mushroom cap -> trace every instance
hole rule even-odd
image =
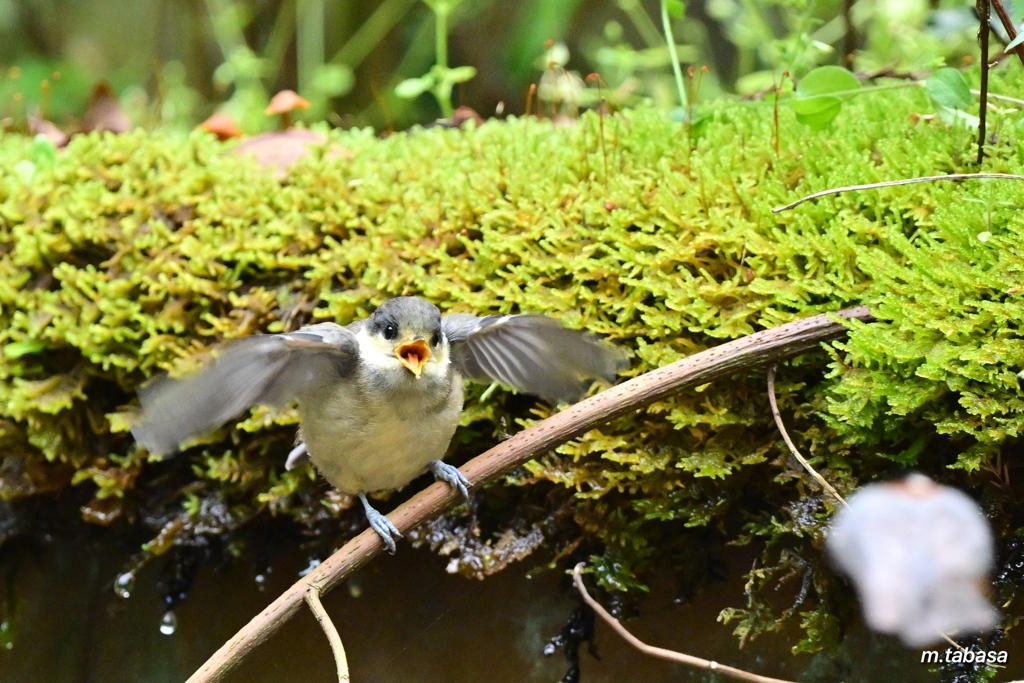
[[[242,136],[242,132],[234,121],[228,114],[220,112],[212,115],[196,127],[217,136],[221,141]]]
[[[311,106],[310,102],[300,96],[294,91],[285,89],[279,92],[273,97],[265,111],[266,114],[270,115],[283,114],[298,109],[307,109]]]

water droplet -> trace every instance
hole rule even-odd
[[[321,560],[318,558],[309,558],[309,565],[304,569],[299,572],[299,577],[304,577],[317,568],[321,564]],[[1022,371],[1022,375],[1024,375],[1024,371]]]
[[[565,641],[562,635],[557,635],[548,640],[550,641],[544,645],[543,652],[544,656],[550,656],[565,646]]]
[[[135,577],[134,573],[129,571],[120,575],[115,579],[114,586],[115,593],[120,597],[124,599],[127,599],[131,597],[131,593],[134,588],[135,581]]]
[[[170,635],[174,634],[177,628],[177,618],[174,612],[169,610],[162,616],[159,628],[161,634]]]
[[[362,596],[362,584],[360,576],[353,576],[347,581],[346,586],[351,597],[358,598]]]

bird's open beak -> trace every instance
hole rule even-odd
[[[395,351],[401,363],[415,375],[418,380],[420,378],[423,368],[430,356],[430,351],[425,341],[421,339],[405,342],[399,345]]]

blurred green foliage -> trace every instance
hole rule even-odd
[[[350,501],[324,494],[312,469],[282,470],[294,433],[294,414],[259,409],[166,463],[148,463],[125,429],[138,385],[163,369],[185,371],[222,340],[327,319],[347,324],[396,294],[420,294],[447,310],[485,313],[543,312],[609,337],[632,351],[634,375],[761,329],[856,303],[870,304],[880,322],[854,326],[849,339],[782,367],[777,392],[797,447],[843,493],[865,480],[915,467],[981,496],[1001,536],[1023,525],[1001,462],[1012,455],[1024,427],[1024,404],[1016,376],[1024,367],[1023,184],[1012,182],[939,183],[844,194],[774,215],[770,209],[808,192],[869,181],[972,170],[974,131],[921,117],[936,107],[922,83],[863,88],[824,129],[814,130],[771,102],[705,104],[702,126],[679,126],[662,110],[644,107],[611,115],[585,114],[569,126],[526,117],[462,130],[427,129],[381,139],[365,128],[328,134],[348,155],[316,148],[279,179],[205,134],[167,131],[79,135],[59,154],[45,140],[0,134],[0,445],[0,494],[13,501],[60,491],[81,497],[86,520],[151,529],[147,553],[156,554],[205,534],[223,536],[260,515],[282,515],[332,538]],[[480,539],[521,538],[528,553],[541,532],[553,554],[585,553],[606,590],[641,588],[654,568],[667,561],[691,581],[705,573],[694,561],[724,543],[756,543],[762,558],[750,574],[749,602],[723,614],[743,638],[796,621],[807,636],[795,648],[814,651],[834,643],[849,592],[837,588],[818,548],[832,506],[789,461],[768,409],[762,372],[685,392],[595,430],[518,470],[484,494],[474,516]],[[500,389],[485,395],[479,387],[469,391],[464,419],[450,454],[456,462],[478,454],[507,431],[543,418],[554,409]],[[1014,114],[995,109],[990,118],[989,171],[1024,173],[1024,132]],[[452,527],[454,566],[474,575],[475,548],[463,545]],[[1024,83],[1018,69],[995,73],[994,90],[1018,94]],[[798,599],[782,605],[776,589],[797,577],[805,587]]]
[[[473,107],[487,117],[499,107],[506,113],[522,113],[528,105],[528,89],[549,67],[551,46],[560,48],[558,68],[575,91],[573,104],[591,106],[603,97],[620,106],[650,102],[670,110],[691,97],[710,99],[725,93],[749,94],[774,88],[787,70],[796,79],[820,64],[847,65],[846,52],[852,52],[855,70],[927,71],[944,62],[957,66],[974,51],[975,22],[969,5],[951,0],[853,1],[847,28],[843,0],[711,0],[686,4],[657,0],[528,0],[516,3],[476,0],[426,3],[415,0],[365,0],[361,2],[331,2],[327,0],[211,0],[130,2],[126,0],[0,0],[0,105],[0,116],[17,125],[28,115],[42,114],[63,126],[71,116],[81,117],[91,84],[102,78],[113,83],[136,125],[188,129],[216,110],[228,111],[248,134],[273,127],[261,114],[271,94],[283,88],[293,88],[313,103],[304,120],[328,120],[335,125],[403,128],[447,114],[449,97],[439,89],[434,99],[400,97],[439,88],[453,90],[452,102]],[[709,66],[708,74],[690,95],[673,82],[673,47],[682,65]],[[448,54],[445,62],[436,37],[439,16],[443,18]],[[602,75],[602,93],[595,82],[586,89],[580,77],[593,71]]]
[[[476,75],[476,68],[472,66],[450,67],[448,63],[448,25],[450,17],[463,0],[423,0],[434,14],[435,32],[435,64],[427,73],[419,77],[406,79],[398,84],[395,89],[395,94],[404,99],[414,99],[423,93],[430,92],[435,98],[444,118],[451,118],[453,112],[452,99],[452,90],[456,85],[467,82]]]

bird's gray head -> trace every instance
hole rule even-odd
[[[394,365],[396,361],[419,379],[424,372],[436,367],[440,370],[446,370],[448,363],[448,344],[442,332],[440,311],[435,305],[416,297],[397,297],[386,302],[378,308],[368,320],[365,328],[374,351],[374,358],[366,359],[379,365]]]

